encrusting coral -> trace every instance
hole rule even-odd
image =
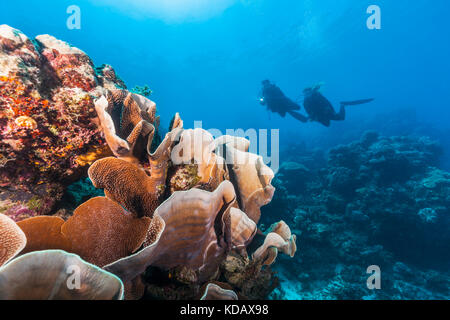
[[[215,138],[203,129],[183,129],[183,122],[177,113],[173,119],[168,132],[162,141],[157,139],[159,120],[154,102],[138,94],[126,91],[110,66],[94,69],[87,55],[49,36],[37,37],[41,47],[39,51],[46,61],[45,70],[55,70],[45,84],[60,93],[90,92],[85,100],[71,100],[64,110],[81,106],[82,101],[87,101],[85,107],[97,114],[88,122],[97,126],[89,130],[100,140],[104,138],[113,156],[97,159],[104,156],[102,143],[91,145],[83,152],[90,155],[78,163],[92,163],[88,170],[89,177],[96,188],[104,189],[105,197],[95,197],[80,205],[66,221],[58,216],[39,216],[21,220],[18,224],[27,237],[26,254],[12,261],[20,265],[25,258],[37,257],[35,263],[44,263],[41,259],[51,249],[59,249],[78,255],[88,263],[94,264],[119,277],[124,283],[126,298],[140,298],[146,291],[161,296],[158,292],[176,290],[187,293],[184,298],[198,297],[202,286],[207,285],[203,297],[238,296],[242,287],[230,285],[230,292],[211,282],[224,278],[222,265],[230,255],[243,262],[246,267],[245,277],[252,280],[244,291],[251,297],[265,297],[273,288],[272,274],[263,270],[266,251],[279,250],[292,256],[295,252],[295,237],[286,225],[277,224],[268,235],[266,242],[251,261],[246,250],[257,233],[257,224],[260,218],[260,208],[271,201],[275,189],[271,184],[274,174],[260,156],[248,152],[250,142],[243,138],[227,136]],[[161,291],[161,284],[155,284],[156,279],[150,275],[149,270],[163,274],[168,285]],[[34,121],[23,118],[24,130],[34,127]],[[251,293],[251,285],[262,286],[260,295]],[[277,243],[271,241],[272,234],[277,234],[284,242]],[[77,125],[76,119],[67,119],[65,126]],[[31,112],[31,116],[39,127],[41,122]],[[1,270],[0,277],[8,276],[10,271]],[[38,74],[43,64],[37,64],[34,70]],[[2,284],[5,291],[11,283],[7,281]],[[49,48],[60,48],[54,54]],[[55,135],[62,128],[53,128]],[[67,256],[54,258],[63,261]],[[270,263],[276,258],[272,253]]]
[[[123,83],[116,75],[113,69],[106,65],[96,69],[88,55],[74,47],[49,35],[39,36],[35,39],[30,39],[20,31],[5,25],[0,25],[0,209],[9,201],[23,213],[18,215],[13,209],[5,213],[17,221],[25,217],[51,213],[63,195],[65,187],[83,175],[88,165],[100,158],[111,154],[99,127],[94,101],[111,90],[124,87]],[[27,202],[35,196],[43,200],[43,206],[37,210],[32,210],[26,214]]]

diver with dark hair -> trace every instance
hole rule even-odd
[[[266,105],[268,110],[275,113],[278,113],[280,116],[285,117],[287,112],[288,113],[299,121],[304,122],[308,121],[307,117],[306,117],[294,110],[300,110],[301,108],[299,105],[284,95],[280,88],[273,84],[268,80],[263,80],[262,83],[262,96],[260,100],[261,105]]]
[[[358,105],[368,103],[375,99],[366,99],[353,101],[341,102],[340,105],[340,109],[338,113],[335,110],[329,100],[324,97],[319,91],[321,85],[319,84],[310,88],[306,88],[303,92],[304,96],[304,107],[309,116],[308,121],[315,121],[320,123],[329,128],[331,120],[337,121],[341,121],[345,120],[346,114],[345,106]]]

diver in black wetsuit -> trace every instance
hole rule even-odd
[[[334,109],[331,103],[319,91],[321,85],[319,84],[307,89],[303,90],[304,98],[304,107],[309,117],[307,117],[295,111],[302,109],[299,105],[286,97],[280,89],[276,85],[271,84],[269,80],[263,80],[262,97],[260,100],[261,104],[267,106],[268,110],[279,114],[284,118],[287,112],[296,119],[302,122],[315,121],[320,123],[329,128],[331,120],[337,121],[341,121],[345,120],[346,114],[345,106],[364,104],[372,101],[375,99],[368,99],[344,102],[341,102],[340,109],[338,114]]]
[[[340,121],[345,120],[346,112],[345,107],[351,105],[357,105],[361,104],[368,103],[375,99],[367,99],[354,101],[344,102],[340,102],[340,109],[337,114],[330,102],[319,92],[320,86],[321,85],[317,85],[311,88],[308,88],[303,91],[304,95],[304,107],[309,116],[308,121],[315,121],[320,123],[329,128],[331,120]]]
[[[262,96],[260,100],[261,105],[266,105],[268,110],[275,113],[277,113],[284,118],[287,112],[288,113],[299,121],[304,122],[308,122],[307,118],[294,110],[300,110],[301,108],[298,104],[294,102],[284,95],[284,94],[277,86],[273,84],[268,80],[264,80],[262,83],[263,86],[262,91]]]

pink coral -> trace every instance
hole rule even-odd
[[[39,214],[35,211],[30,209],[26,206],[22,204],[21,204],[11,207],[4,213],[16,222],[32,217],[36,216]]]
[[[45,185],[47,189],[53,188],[56,183],[61,187],[78,178],[85,172],[83,167],[108,153],[103,150],[108,147],[98,126],[98,121],[93,101],[115,85],[124,85],[115,75],[114,70],[110,67],[104,70],[108,78],[103,78],[103,73],[97,74],[89,56],[80,50],[50,36],[39,36],[33,41],[21,32],[6,25],[0,25],[0,59],[2,63],[0,74],[0,186],[16,193],[19,199],[42,195],[38,188]],[[0,200],[7,199],[4,189],[0,189]],[[54,202],[60,200],[53,194]]]

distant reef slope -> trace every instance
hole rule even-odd
[[[282,157],[286,159],[272,184],[278,189],[271,204],[263,209],[263,217],[282,218],[293,227],[302,244],[296,259],[285,265],[281,262],[278,267],[284,280],[278,298],[363,299],[448,299],[450,295],[450,277],[448,273],[450,261],[450,173],[438,168],[442,151],[439,144],[426,137],[407,137],[403,136],[383,137],[374,132],[366,132],[359,141],[331,149],[326,159],[323,152],[298,150],[294,147]],[[382,290],[370,290],[366,288],[367,268],[371,265],[377,265],[381,268]]]

